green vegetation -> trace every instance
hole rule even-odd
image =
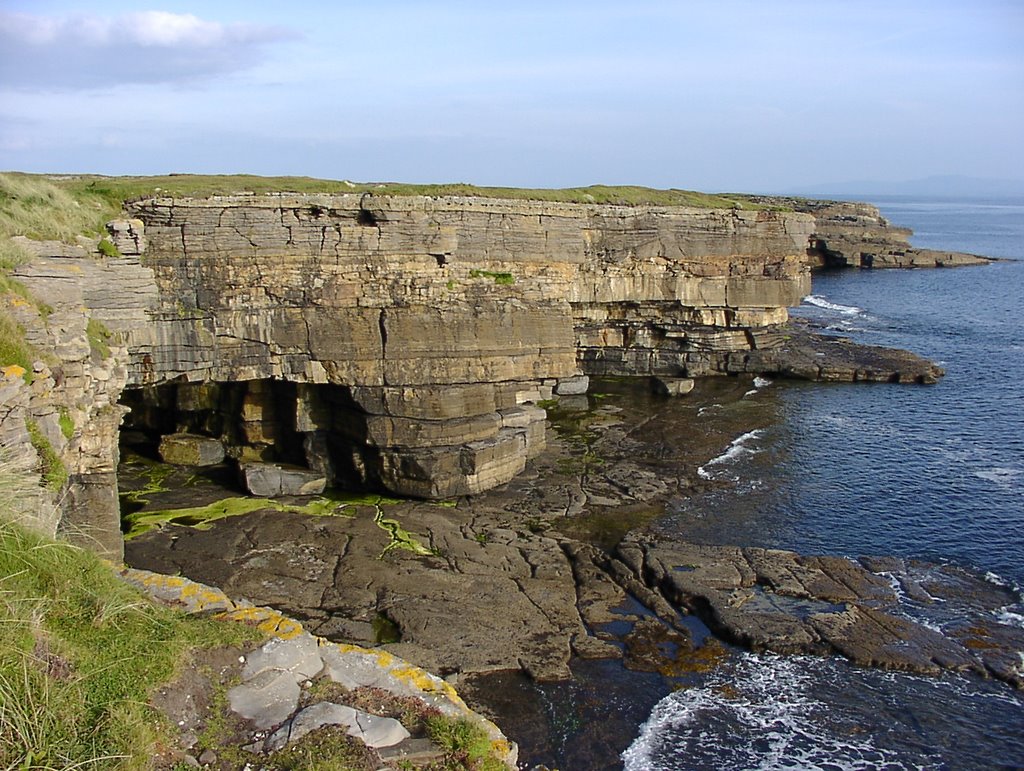
[[[421,184],[356,182],[305,177],[265,177],[249,175],[201,175],[179,174],[162,176],[114,177],[83,175],[55,177],[11,173],[4,175],[6,185],[12,188],[44,184],[54,189],[78,210],[87,223],[71,234],[71,238],[79,232],[100,232],[104,222],[118,215],[123,202],[157,196],[180,197],[206,197],[219,195],[292,193],[307,194],[368,194],[386,196],[463,196],[587,204],[646,205],[750,209],[781,208],[776,201],[743,194],[713,194],[677,189],[664,190],[637,186],[611,186],[601,185],[556,189],[538,189],[503,187],[484,187],[461,183]],[[54,203],[56,194],[49,191],[42,195],[34,192],[27,196],[29,205],[35,198],[48,207]],[[4,206],[4,196],[0,192],[0,207]],[[318,216],[315,207],[310,209],[312,216]]]
[[[121,214],[121,200],[70,183],[70,178],[51,178],[46,176],[17,173],[0,173],[0,236],[24,235],[33,240],[59,240],[74,244],[77,236],[84,234],[98,235],[103,232],[105,222]]]
[[[66,407],[60,407],[58,424],[65,439],[71,439],[74,433],[75,429],[74,421]]]
[[[431,550],[424,546],[411,534],[403,528],[397,520],[384,517],[383,509],[377,503],[374,522],[389,535],[389,542],[379,556],[382,560],[392,549],[402,549],[421,556],[428,556],[434,554]]]
[[[61,458],[47,438],[42,432],[37,422],[26,418],[25,423],[31,442],[39,457],[40,471],[47,488],[54,492],[61,490],[67,482],[68,472]]]
[[[490,738],[481,725],[465,719],[456,719],[441,715],[427,717],[425,722],[427,733],[430,739],[446,753],[446,768],[469,768],[481,771],[498,771],[507,767],[494,756]]]
[[[34,298],[23,283],[14,278],[11,274],[16,267],[31,258],[31,254],[21,245],[5,238],[0,230],[0,368],[16,364],[24,369],[23,376],[28,383],[32,381],[32,362],[40,357],[25,338],[24,331],[9,311],[13,305],[32,306],[45,319],[53,309]]]
[[[339,769],[370,770],[375,768],[371,755],[362,742],[346,735],[343,730],[335,727],[325,727],[312,732],[304,736],[297,742],[271,754],[266,760],[261,759],[258,767],[272,771],[335,771]]]
[[[120,257],[121,255],[116,245],[108,238],[105,237],[100,239],[98,246],[98,251],[103,255],[107,257]]]
[[[34,351],[24,338],[24,331],[8,314],[0,310],[0,368],[5,368],[13,365],[23,369],[22,376],[26,382],[31,383],[33,379],[33,372],[32,363],[34,359]]]
[[[281,503],[277,500],[248,497],[228,497],[204,506],[156,511],[142,511],[126,514],[123,518],[126,541],[166,523],[192,527],[201,530],[209,529],[214,521],[266,509],[303,514],[311,516],[354,516],[346,510],[352,503],[340,494],[315,498],[303,505]],[[165,477],[158,477],[152,487],[126,494],[127,499],[137,502],[144,500],[143,496],[162,491],[162,482]]]
[[[381,645],[401,642],[401,629],[393,620],[383,613],[378,613],[373,619],[371,623],[374,634],[374,644]]]
[[[494,283],[501,285],[511,285],[515,283],[515,279],[512,273],[504,272],[494,272],[476,269],[472,269],[469,274],[470,278],[484,277],[493,279]]]
[[[110,357],[111,353],[109,342],[113,335],[107,327],[102,322],[95,318],[90,318],[87,324],[87,336],[92,353],[104,360]]]
[[[190,617],[152,604],[117,577],[110,567],[86,551],[33,534],[5,518],[18,513],[11,505],[11,491],[23,496],[27,483],[24,472],[0,461],[0,623],[0,769],[67,769],[74,768],[141,769],[149,766],[156,743],[165,743],[172,727],[163,725],[147,704],[149,691],[168,680],[186,663],[191,648],[242,643],[256,635],[250,627]]]

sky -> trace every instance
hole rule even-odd
[[[848,180],[898,181],[943,174],[1024,181],[1024,3],[1020,0],[676,0],[519,0],[515,2],[379,0],[316,2],[129,0],[0,0],[0,170],[100,174],[229,173],[300,175],[361,181],[451,182],[532,187],[626,184],[718,191],[786,192]]]

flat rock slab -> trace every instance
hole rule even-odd
[[[324,667],[316,639],[307,633],[289,639],[275,638],[248,655],[242,674],[243,681],[248,681],[266,671],[276,671],[291,674],[297,682],[316,676]]]
[[[319,472],[300,467],[274,463],[251,462],[239,464],[239,469],[242,483],[251,494],[260,497],[300,496],[317,495],[323,492],[326,486],[326,476]]]
[[[298,712],[294,717],[276,731],[265,741],[264,750],[270,752],[281,749],[288,744],[295,742],[311,732],[327,726],[342,726],[346,728],[349,735],[359,739],[367,746],[373,748],[390,747],[398,744],[411,736],[398,720],[372,715],[345,705],[329,702],[320,702]]]
[[[299,684],[291,673],[277,670],[267,670],[244,683],[230,689],[227,694],[231,709],[244,718],[252,721],[257,728],[264,729],[278,725],[288,718],[296,709],[301,691]]]
[[[945,374],[942,368],[927,360],[908,351],[860,344],[845,338],[812,332],[807,323],[792,319],[784,339],[779,345],[728,354],[726,369],[732,373],[744,372],[753,374],[772,373],[788,378],[832,382],[855,382],[934,383]]]
[[[658,394],[666,396],[678,396],[690,393],[695,387],[695,381],[690,378],[653,377],[651,381],[652,390]]]
[[[159,454],[165,462],[176,465],[195,466],[212,466],[223,462],[225,455],[225,450],[223,445],[219,440],[199,435],[184,433],[164,435],[159,446]]]

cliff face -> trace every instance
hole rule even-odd
[[[365,195],[245,196],[203,199],[149,199],[128,206],[132,219],[110,224],[121,257],[88,256],[53,245],[36,245],[37,259],[17,271],[30,290],[57,309],[37,347],[59,351],[60,375],[41,372],[43,385],[76,407],[73,436],[57,448],[73,462],[64,520],[100,531],[104,548],[117,552],[117,425],[128,404],[127,427],[174,437],[180,454],[219,458],[224,450],[244,468],[250,489],[288,490],[282,476],[298,474],[303,491],[325,483],[382,487],[398,494],[434,498],[472,494],[511,480],[544,445],[544,398],[586,390],[586,374],[687,376],[742,371],[775,359],[765,354],[783,343],[776,328],[810,288],[811,245],[872,238],[872,228],[817,212],[752,211],[564,204],[472,198],[380,197]],[[109,350],[89,349],[89,320],[111,333]],[[39,395],[24,409],[40,411],[51,435],[56,418]]]
[[[128,331],[129,387],[174,380],[252,383],[241,395],[245,441],[263,459],[281,455],[281,444],[305,447],[289,459],[319,468],[330,478],[382,486],[401,494],[431,497],[472,494],[509,480],[543,444],[543,412],[530,404],[580,386],[580,372],[700,374],[716,370],[718,352],[750,346],[750,331],[786,320],[786,308],[809,290],[808,273],[801,256],[814,222],[807,214],[594,206],[475,199],[385,198],[352,195],[243,197],[200,200],[157,199],[138,203],[131,212],[146,225],[147,259],[159,291],[151,323]],[[195,404],[194,389],[183,400],[200,413],[217,409],[213,403]],[[662,357],[658,343],[674,334],[676,344]],[[267,380],[296,384],[294,388],[257,384]]]

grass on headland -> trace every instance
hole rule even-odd
[[[0,769],[146,768],[156,743],[172,732],[147,705],[149,691],[172,678],[195,647],[242,644],[256,635],[249,627],[187,616],[153,604],[117,577],[109,565],[81,549],[34,534],[14,522],[31,484],[23,470],[0,458]]]
[[[95,175],[72,175],[57,177],[9,173],[1,176],[8,185],[43,181],[68,196],[63,200],[93,223],[83,229],[97,233],[104,222],[119,214],[122,202],[157,196],[198,198],[248,193],[259,194],[279,193],[324,194],[366,193],[393,196],[462,196],[557,202],[629,205],[654,205],[714,208],[763,209],[772,207],[754,196],[739,194],[712,194],[679,189],[658,189],[639,186],[619,186],[597,185],[558,189],[479,186],[462,183],[425,184],[357,182],[291,176],[269,177],[250,175],[205,175],[177,174],[162,176],[110,177]],[[33,201],[49,205],[53,199],[49,193],[32,197]],[[0,209],[5,208],[4,189],[0,185]],[[0,232],[5,228],[0,218]]]

